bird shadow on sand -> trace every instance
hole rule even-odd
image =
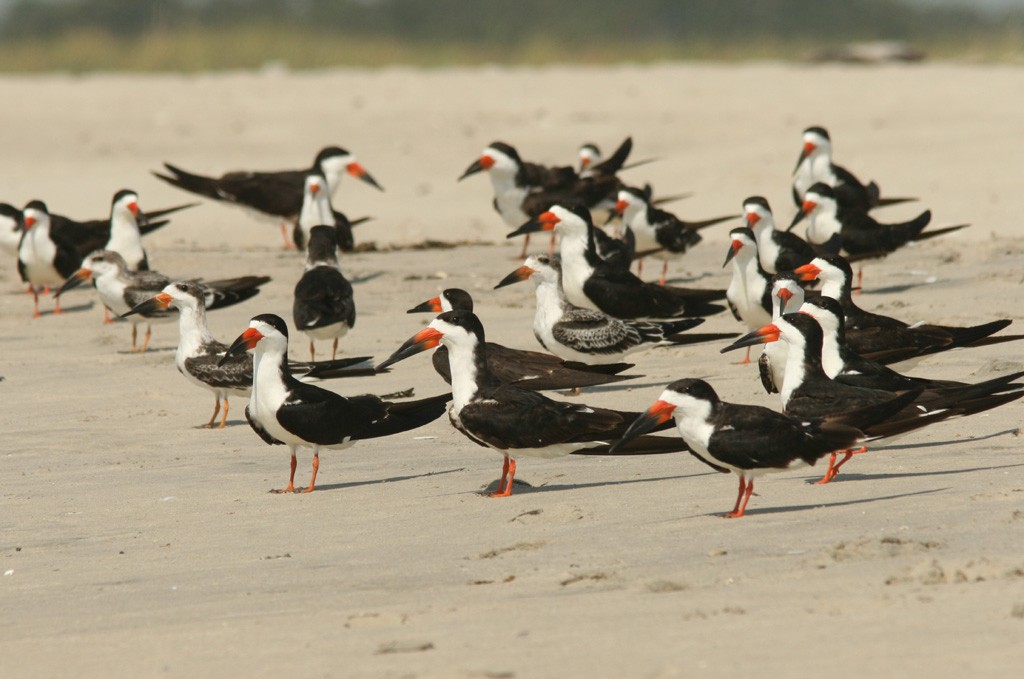
[[[95,302],[88,302],[69,306],[62,306],[62,314],[55,314],[53,310],[40,310],[40,317],[51,316],[58,316],[71,313],[80,313],[90,310],[95,306]]]
[[[888,473],[870,474],[841,472],[834,482],[871,481],[920,477],[943,476],[1006,469],[1018,467],[1024,467],[1024,463],[1014,463],[1016,464],[982,466],[934,471],[895,473]],[[809,479],[807,483],[812,483],[818,479]]]
[[[129,349],[118,350],[116,353],[120,355],[138,355],[140,356],[148,354],[156,354],[172,352],[176,352],[176,347],[148,347],[145,352],[135,351],[134,352]]]
[[[775,507],[760,507],[748,508],[744,516],[766,515],[827,508],[858,505],[932,494],[948,490],[948,487],[920,491],[890,495],[827,503],[819,502],[801,505],[791,505]],[[680,518],[723,517],[727,510],[714,512],[696,514]]]
[[[378,271],[376,272],[359,276],[349,279],[352,285],[358,285],[372,281],[384,275],[384,271]]]
[[[376,479],[330,484],[316,485],[315,492],[338,490],[349,488],[386,483],[392,483],[443,475],[464,471],[465,467],[451,469],[427,472],[419,474],[415,474]]]
[[[664,481],[670,481],[718,474],[714,472],[702,472],[690,474],[634,479],[608,481],[585,483],[545,483],[538,485],[534,485],[524,480],[518,479],[513,480],[513,495],[563,491],[605,487]],[[496,491],[500,480],[496,479],[487,485],[479,494],[486,496]]]

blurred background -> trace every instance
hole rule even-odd
[[[0,70],[7,72],[125,70],[190,72],[215,69],[308,68],[348,66],[582,63],[589,64],[708,59],[731,61],[760,59],[868,62],[933,58],[966,61],[1009,62],[1024,58],[1024,0],[737,0],[591,0],[585,4],[532,0],[53,0],[0,0]]]

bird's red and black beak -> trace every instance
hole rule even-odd
[[[553,231],[560,220],[552,211],[546,211],[522,225],[517,229],[506,236],[510,238],[530,233],[541,231]]]
[[[720,351],[724,353],[735,349],[778,341],[782,331],[774,324],[769,324],[742,337]]]
[[[30,230],[35,224],[37,220],[33,217],[29,216],[25,216],[23,220],[24,224],[24,227],[26,231]]]
[[[310,191],[314,196],[318,194],[321,188],[319,182],[314,181],[309,184]]]
[[[218,366],[222,366],[233,358],[242,354],[248,351],[254,350],[259,341],[264,337],[257,329],[249,327],[242,334],[238,336],[218,362]]]
[[[789,290],[785,288],[780,288],[776,294],[776,295],[780,300],[780,314],[786,314],[786,306],[789,301],[793,296],[793,293]]]
[[[809,200],[805,200],[801,207],[797,212],[787,230],[788,231],[792,230],[796,225],[817,208],[817,203]]]
[[[624,210],[629,206],[629,202],[624,200],[617,200],[614,209],[615,213],[619,215],[620,217],[624,215]]]
[[[63,284],[55,291],[54,295],[55,299],[68,290],[75,288],[83,283],[92,279],[93,272],[89,269],[85,268],[81,268],[65,280]]]
[[[610,448],[609,452],[613,453],[630,441],[644,434],[651,432],[672,418],[676,406],[663,400],[658,400],[633,422],[620,440]]]
[[[125,317],[136,314],[147,314],[161,310],[165,310],[169,308],[173,298],[168,293],[160,293],[152,298],[137,305],[123,315]]]
[[[811,142],[805,142],[803,146],[799,157],[793,172],[795,174],[800,165],[817,147]]]
[[[407,313],[422,313],[427,312],[438,313],[442,313],[441,297],[437,296],[426,301],[408,310]]]
[[[140,210],[138,203],[134,201],[127,205],[127,207],[134,217],[138,217]]]
[[[496,289],[510,285],[519,282],[527,280],[536,270],[528,266],[523,265],[510,273],[506,276],[493,288]]]
[[[794,273],[799,276],[801,281],[805,282],[809,282],[817,280],[821,272],[820,268],[812,263],[803,265],[794,270]]]
[[[484,155],[471,164],[458,179],[459,181],[479,172],[489,170],[494,164],[494,160],[491,156]]]
[[[743,246],[742,240],[734,239],[731,243],[723,264],[723,268],[729,264],[729,263],[736,255]]]
[[[443,333],[431,327],[427,327],[417,333],[407,341],[387,359],[376,367],[378,372],[408,357],[436,347],[440,343]]]
[[[349,174],[381,191],[384,190],[372,176],[357,162],[351,162],[346,166],[346,170]]]
[[[753,229],[756,224],[761,220],[761,216],[755,212],[747,212],[745,215],[745,225],[749,228]]]

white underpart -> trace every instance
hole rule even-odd
[[[805,369],[803,364],[805,341],[802,335],[792,326],[780,319],[776,324],[782,332],[778,342],[786,342],[788,345],[784,379],[779,387],[783,411],[784,411],[793,392],[803,383],[805,375]]]
[[[179,309],[179,341],[175,356],[175,362],[178,369],[187,380],[193,384],[221,396],[227,393],[244,396],[249,394],[249,390],[227,390],[213,387],[190,374],[185,367],[185,360],[201,353],[203,344],[215,341],[207,325],[205,311],[200,309],[193,298],[176,292],[167,292],[173,289],[173,284],[164,290],[174,297],[174,306]]]
[[[819,307],[809,304],[805,304],[800,307],[800,311],[812,316],[823,329],[822,367],[826,375],[833,379],[841,372],[844,365],[840,355],[837,335],[838,327],[837,320],[833,314],[826,312]]]
[[[116,202],[112,209],[110,238],[103,249],[117,252],[125,259],[128,271],[137,271],[146,255],[142,243],[137,219],[127,206],[138,199],[134,196],[127,196]]]
[[[838,301],[841,300],[843,290],[844,274],[841,270],[822,260],[817,259],[811,262],[821,270],[818,277],[822,284],[821,291],[822,295],[829,297]]]
[[[746,244],[733,256],[733,275],[726,293],[727,298],[736,308],[742,320],[751,332],[769,323],[771,319],[767,311],[761,305],[761,300],[768,282],[757,271],[757,262],[755,249],[752,244]]]
[[[18,248],[22,233],[18,228],[17,221],[6,217],[0,216],[0,250],[12,256],[16,256],[18,252]]]
[[[506,225],[512,228],[518,228],[531,218],[522,211],[522,203],[528,192],[527,188],[519,187],[515,184],[515,177],[518,171],[518,167],[514,161],[503,153],[492,148],[488,147],[483,154],[494,160],[494,164],[487,171],[491,181],[497,208]]]
[[[562,264],[562,286],[567,299],[576,306],[594,310],[601,310],[586,295],[583,288],[585,283],[593,273],[593,269],[586,261],[587,237],[585,224],[575,225],[569,225],[563,220],[556,225],[556,229],[561,236],[560,247],[560,252]],[[578,221],[575,215],[571,215],[573,220]]]
[[[676,405],[673,416],[681,436],[688,446],[703,457],[709,460],[714,460],[709,451],[710,439],[714,431],[714,426],[710,421],[712,407],[710,402],[667,389],[660,395],[659,400]]]
[[[311,182],[307,177],[299,220],[299,227],[303,233],[304,242],[308,244],[311,228],[320,225],[336,226],[328,191],[320,184],[320,189],[314,194],[310,188]]]
[[[807,216],[806,239],[812,244],[822,244],[827,242],[835,235],[841,232],[842,226],[836,217],[836,206],[833,200],[814,195],[813,200],[817,203],[817,207]]]
[[[832,170],[831,149],[831,142],[817,135],[807,137],[804,141],[812,141],[816,147],[810,155],[802,161],[795,173],[793,184],[799,197],[803,200],[808,189],[817,182],[822,182],[834,187],[836,180],[836,176]]]
[[[762,268],[767,272],[773,274],[778,273],[775,268],[775,263],[780,253],[780,249],[773,239],[772,234],[776,228],[773,213],[763,210],[759,204],[754,211],[759,218],[752,228],[757,245],[758,255]]]
[[[48,215],[40,212],[31,211],[36,219],[35,223],[21,242],[18,252],[19,260],[24,264],[26,276],[33,287],[37,289],[47,285],[55,286],[61,284],[63,280],[53,263],[57,250],[55,245],[50,239],[50,219]]]
[[[474,352],[477,342],[476,337],[459,327],[436,320],[430,324],[444,334],[440,342],[447,347],[451,374],[453,399],[451,409],[451,416],[457,418],[459,413],[472,399],[476,393],[477,389],[476,379],[477,371],[474,361]]]

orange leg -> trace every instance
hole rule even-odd
[[[837,453],[831,453],[829,466],[823,478],[814,484],[824,484],[828,483],[836,478],[840,468],[856,454],[860,454],[868,452],[866,445],[856,449],[850,449],[843,451],[844,455],[842,460],[836,463]]]
[[[223,412],[221,422],[218,428],[222,429],[225,428],[229,410],[229,403],[226,395],[223,400]]]
[[[555,252],[556,242],[556,235],[552,234],[549,246],[549,256],[554,256]]]
[[[816,485],[829,483],[835,477],[835,472],[834,472],[837,453],[834,452],[830,454],[830,458],[828,466],[822,478],[815,482]]]
[[[54,315],[58,315],[64,313],[60,305],[60,299],[59,297],[55,299],[55,304],[53,312]],[[48,293],[49,291],[49,286],[47,286],[45,292]]]
[[[33,286],[31,290],[34,300],[34,310],[33,317],[37,318],[41,316],[38,305],[38,293]]]
[[[490,497],[507,497],[511,495],[513,483],[516,467],[516,463],[514,459],[506,455],[504,461],[502,471],[502,476],[498,488],[495,492],[490,494]]]
[[[663,266],[660,279],[659,284],[663,286],[666,284],[666,279],[668,264],[668,260],[664,260]]]
[[[110,309],[104,306],[104,317],[103,324],[112,324],[113,320],[110,315]]]
[[[132,342],[130,351],[134,354],[137,350],[137,327],[133,322],[131,330],[131,336]]]
[[[754,485],[753,480],[747,481],[741,477],[739,484],[739,490],[736,503],[732,512],[725,515],[726,518],[739,518],[744,516],[746,507],[750,497],[753,492]]]
[[[314,454],[312,465],[312,475],[310,485],[305,489],[299,492],[305,493],[309,493],[314,491],[315,486],[315,482],[319,466],[319,454],[317,450]]]
[[[523,260],[526,258],[526,254],[528,247],[530,239],[530,234],[526,234],[525,237],[523,247],[521,252],[519,256],[519,260]]]
[[[752,346],[751,348],[748,345],[745,357],[742,361],[739,361],[735,364],[739,365],[743,365],[751,363],[750,355]]]
[[[315,361],[315,357],[314,342],[313,340],[310,340],[310,348],[311,362]]]
[[[339,340],[338,338],[335,338],[333,344],[332,356],[332,360],[335,360],[338,346]]]
[[[296,249],[296,245],[292,241],[288,233],[288,229],[289,225],[285,223],[282,223],[280,228],[284,241],[284,250],[292,250]]]
[[[637,278],[642,277],[643,264],[643,260],[642,258],[637,260]]]
[[[859,295],[862,291],[863,269],[862,264],[858,268],[858,277],[857,292]]]
[[[215,394],[215,409],[207,425],[206,424],[207,428],[213,428],[214,423],[220,411],[220,400],[219,395]]]
[[[288,486],[286,488],[278,490],[271,490],[270,492],[277,494],[284,493],[290,493],[295,491],[294,482],[294,478],[297,466],[297,460],[295,452],[293,448],[290,461],[290,474]]]
[[[147,328],[140,351],[140,353],[146,353],[148,346],[151,336],[151,326],[147,323]]]

